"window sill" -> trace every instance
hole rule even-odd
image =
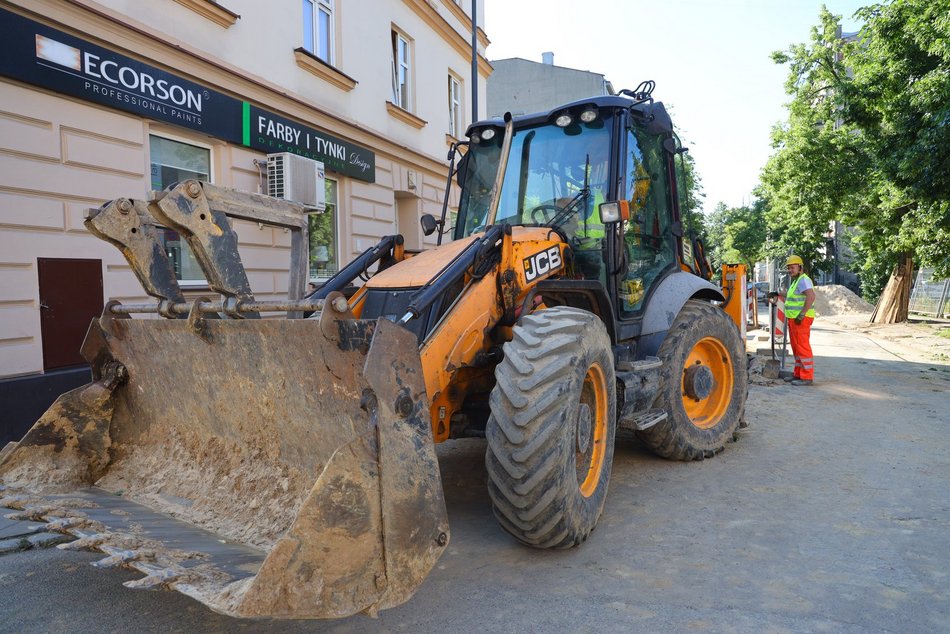
[[[229,10],[212,0],[175,0],[180,4],[223,27],[227,28],[234,25],[241,16]]]
[[[396,105],[390,101],[386,101],[386,106],[387,110],[391,116],[418,129],[422,129],[428,122],[420,118],[408,111]]]
[[[454,136],[450,134],[446,134],[445,137],[445,141],[447,146],[450,147],[454,144],[459,142],[460,140]]]
[[[356,80],[343,73],[301,47],[294,50],[297,65],[305,70],[343,90],[350,91],[354,89],[358,83]]]

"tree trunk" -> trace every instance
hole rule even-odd
[[[907,320],[910,292],[913,279],[913,265],[912,254],[904,252],[901,256],[899,263],[895,267],[885,288],[879,299],[869,322],[878,324],[903,322]]]

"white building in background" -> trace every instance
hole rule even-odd
[[[268,153],[290,151],[322,161],[326,169],[327,211],[311,217],[313,277],[326,276],[389,233],[402,232],[410,249],[425,247],[418,220],[423,213],[440,214],[447,170],[445,150],[471,120],[471,2],[450,0],[177,0],[0,0],[0,29],[5,47],[0,63],[0,409],[0,443],[18,437],[59,392],[89,379],[78,350],[89,321],[108,300],[145,301],[145,295],[119,250],[85,232],[83,211],[117,197],[145,198],[146,192],[191,177],[247,191],[260,191],[263,181],[260,166]],[[288,283],[289,235],[278,229],[236,221],[243,259],[254,295],[263,299],[285,295]],[[188,298],[209,293],[202,272],[174,232],[168,231],[164,241]],[[488,38],[478,29],[478,92],[483,95],[491,66],[483,56]]]

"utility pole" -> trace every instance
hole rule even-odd
[[[471,73],[472,93],[472,122],[478,121],[478,62],[477,35],[477,0],[472,0],[471,7],[472,33],[471,48],[472,46],[472,69]]]

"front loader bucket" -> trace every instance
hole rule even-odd
[[[432,568],[448,541],[448,527],[416,336],[389,321],[117,319],[105,316],[93,322],[83,352],[93,365],[95,382],[61,396],[18,444],[0,454],[1,506],[20,508],[31,519],[54,519],[52,526],[82,538],[65,546],[95,547],[110,555],[100,564],[124,564],[147,574],[127,586],[170,586],[225,614],[242,617],[334,618],[391,607],[407,601]]]

